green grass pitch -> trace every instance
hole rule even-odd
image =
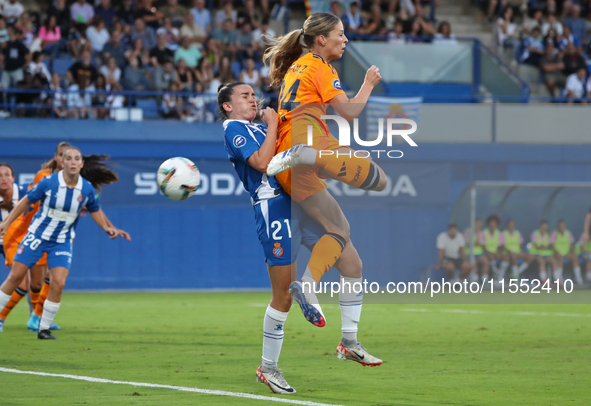
[[[347,405],[463,405],[585,405],[591,403],[591,305],[365,305],[360,326],[359,339],[371,353],[384,359],[383,366],[372,368],[337,359],[334,353],[340,338],[340,313],[337,304],[326,305],[327,326],[321,329],[306,322],[297,306],[293,307],[285,327],[285,338],[280,364],[288,381],[298,392],[292,399]],[[24,301],[10,315],[0,336],[0,366],[22,370],[87,376],[115,380],[152,383],[274,396],[266,386],[255,382],[255,372],[261,358],[263,314],[271,293],[123,293],[113,294],[65,293],[56,322],[62,325],[55,341],[41,341],[25,329],[27,310]],[[90,383],[54,377],[19,375],[0,371],[0,405],[234,405],[273,404],[264,401],[103,383]]]

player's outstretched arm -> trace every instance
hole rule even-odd
[[[100,208],[99,212],[100,211],[104,217],[106,224],[110,227],[115,229],[117,233],[117,236],[121,236],[128,241],[132,241],[129,233],[123,230],[116,228],[111,222],[108,218],[106,214]]]
[[[365,80],[357,94],[354,98],[350,99],[344,94],[340,94],[333,98],[329,103],[340,115],[348,121],[352,121],[354,118],[358,117],[364,108],[375,86],[380,82],[382,78],[379,72],[379,68],[375,66],[371,66],[366,73]]]
[[[275,154],[277,137],[278,121],[278,114],[272,108],[268,107],[260,111],[261,118],[267,126],[267,133],[266,138],[259,150],[254,152],[247,160],[248,164],[261,173],[266,173],[267,169],[267,166]]]
[[[118,236],[116,229],[108,224],[105,220],[106,217],[102,211],[103,210],[98,210],[98,211],[90,213],[90,215],[94,222],[102,229],[108,234],[109,238],[114,239]]]
[[[4,234],[13,221],[26,211],[31,204],[26,195],[20,200],[10,213],[8,217],[3,221],[5,222],[0,223],[0,236]]]

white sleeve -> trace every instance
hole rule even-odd
[[[445,249],[446,245],[445,237],[446,237],[445,233],[443,231],[442,234],[441,232],[437,238],[437,240],[436,245],[437,249]]]
[[[465,244],[465,240],[462,234],[458,232],[457,234],[458,236],[459,246],[461,247],[465,247],[466,243]]]

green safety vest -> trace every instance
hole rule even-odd
[[[567,230],[566,229],[562,235],[559,231],[556,231],[556,240],[554,244],[554,248],[559,254],[563,256],[569,253],[571,248],[571,244],[569,238],[570,234],[571,233]]]
[[[488,228],[487,228],[483,230],[485,235],[485,244],[484,246],[486,250],[487,251],[491,253],[496,253],[498,249],[499,240],[500,234],[498,229],[495,229],[495,230],[492,237],[490,236],[490,232]]]
[[[473,236],[474,242],[474,254],[475,256],[480,255],[482,255],[484,251],[483,247],[479,244],[477,235]],[[471,254],[471,250],[469,242],[467,240],[465,248],[465,252],[466,256]],[[470,231],[469,234],[471,233]]]
[[[584,252],[587,253],[591,253],[591,240],[590,240],[586,242],[582,248],[580,244],[581,243],[577,243],[575,247],[575,252],[577,256]]]
[[[504,230],[506,231],[503,231],[505,240],[504,243],[505,249],[513,253],[520,253],[521,251],[520,240],[520,233],[518,230],[514,230],[513,236],[512,237],[508,230]]]
[[[536,254],[543,256],[549,256],[554,254],[553,250],[549,249],[539,249],[533,242],[529,253]],[[541,235],[540,231],[539,230],[535,230],[535,236],[536,234],[538,240],[538,244],[547,246],[548,244],[549,238],[549,234],[547,233]]]

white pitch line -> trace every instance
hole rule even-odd
[[[0,372],[55,377],[71,379],[96,383],[106,383],[128,385],[139,387],[143,387],[164,389],[168,389],[186,392],[191,392],[211,395],[237,397],[251,399],[274,402],[310,406],[343,406],[340,405],[321,403],[291,399],[263,396],[246,393],[224,391],[203,389],[187,387],[136,382],[118,381],[106,379],[83,376],[64,374],[59,374],[31,371],[23,371],[15,369],[5,368],[0,367]]]
[[[501,311],[497,312],[476,310],[456,309],[439,309],[434,311],[449,313],[454,313],[477,314],[503,314],[508,315],[531,316],[547,316],[566,317],[570,317],[591,318],[591,314],[571,313],[558,312],[554,313],[550,312],[536,312],[514,311]],[[410,312],[430,312],[434,310],[422,308],[402,308],[401,311]]]

